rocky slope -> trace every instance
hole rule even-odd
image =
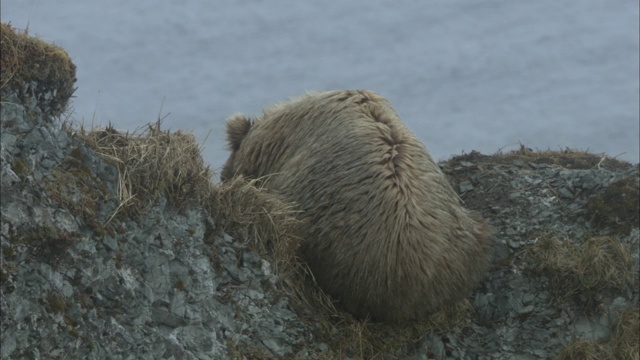
[[[440,163],[469,208],[479,210],[495,229],[494,267],[470,299],[436,315],[425,324],[363,324],[336,310],[326,311],[295,291],[296,282],[288,282],[282,253],[263,243],[276,241],[249,220],[230,214],[238,199],[225,203],[223,191],[239,196],[240,189],[223,189],[209,182],[210,173],[193,147],[178,158],[181,165],[190,161],[197,171],[185,177],[168,157],[138,153],[128,159],[106,155],[105,148],[123,148],[140,139],[160,139],[156,145],[167,152],[185,151],[171,144],[193,144],[193,138],[181,133],[164,133],[157,127],[137,137],[122,134],[110,128],[86,132],[61,120],[73,87],[75,68],[64,51],[2,26],[1,173],[0,289],[2,358],[175,359],[280,358],[545,359],[584,355],[596,358],[638,358],[638,284],[639,266],[638,193],[639,167],[604,156],[575,151],[535,152],[525,148],[510,154],[481,155],[476,152]],[[134,179],[134,160],[157,163],[159,176],[148,172]],[[267,215],[278,227],[282,220],[273,212]],[[241,196],[257,196],[254,189]]]

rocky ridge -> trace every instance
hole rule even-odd
[[[474,152],[440,163],[468,207],[480,211],[495,229],[494,267],[467,303],[468,307],[449,327],[425,329],[418,338],[401,339],[395,326],[363,324],[345,315],[337,321],[323,318],[312,308],[305,308],[284,291],[272,257],[252,245],[250,232],[229,234],[215,211],[197,204],[181,207],[166,196],[160,196],[142,211],[128,213],[122,210],[122,166],[98,154],[75,129],[60,119],[71,93],[60,90],[37,74],[1,88],[1,229],[0,303],[2,313],[0,357],[5,358],[173,359],[334,358],[494,359],[545,359],[583,352],[603,357],[638,358],[638,344],[623,342],[625,334],[638,339],[639,264],[638,195],[639,167],[604,156],[575,151],[535,152],[525,148],[510,154],[483,155]],[[358,328],[360,343],[340,341]],[[63,65],[66,53],[52,52]],[[3,24],[2,42],[5,47],[7,28]],[[60,84],[67,90],[71,73]],[[4,76],[6,55],[2,50]],[[349,328],[336,323],[350,322]]]

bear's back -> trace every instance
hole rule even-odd
[[[358,316],[372,315],[381,320],[419,317],[441,305],[445,301],[459,295],[461,287],[468,287],[483,271],[471,275],[466,272],[470,264],[480,270],[488,260],[476,254],[488,244],[475,243],[483,231],[461,205],[458,197],[423,145],[402,122],[386,100],[369,91],[337,91],[311,94],[266,110],[262,118],[253,125],[236,153],[235,168],[237,173],[263,179],[266,187],[298,205],[304,225],[304,238],[301,246],[302,254],[319,285],[327,292],[341,301],[346,309]]]

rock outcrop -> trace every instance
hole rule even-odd
[[[0,356],[4,359],[41,358],[133,359],[308,358],[527,359],[569,358],[571,354],[590,354],[599,358],[638,358],[639,255],[638,204],[639,167],[604,156],[569,150],[535,152],[525,148],[509,154],[484,155],[473,152],[439,164],[469,208],[480,211],[496,230],[493,240],[497,248],[490,273],[470,299],[436,314],[428,323],[403,325],[365,324],[337,310],[320,308],[320,301],[295,290],[295,265],[295,242],[278,231],[292,217],[268,209],[279,201],[248,185],[224,189],[210,182],[211,174],[200,158],[193,137],[187,134],[162,132],[157,124],[139,134],[124,134],[109,127],[89,132],[61,120],[73,90],[75,68],[64,51],[2,25],[1,128],[0,304],[2,312]],[[250,216],[261,216],[277,229],[270,234],[264,231]],[[119,149],[150,140],[125,159]],[[255,212],[240,208],[248,197]],[[165,149],[160,156],[151,149]]]

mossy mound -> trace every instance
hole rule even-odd
[[[0,27],[0,66],[2,70],[0,74],[0,87],[4,96],[6,90],[17,93],[21,101],[26,104],[35,100],[37,106],[52,116],[58,116],[66,109],[69,99],[75,90],[74,85],[76,81],[75,72],[76,68],[66,51],[61,48],[28,35],[27,31],[22,32],[18,31],[8,24],[2,23]]]
[[[638,179],[633,177],[626,177],[612,183],[601,193],[591,199],[587,205],[587,209],[597,226],[611,228],[615,233],[628,234],[631,229],[638,226],[640,222],[640,197]]]
[[[599,360],[630,359],[638,359],[640,356],[640,344],[638,340],[640,326],[638,308],[625,311],[620,317],[612,338],[605,342],[598,342],[591,340],[580,339],[575,341],[562,350],[555,359],[557,360],[588,359]]]
[[[606,236],[598,236],[589,238],[581,244],[577,244],[565,239],[561,240],[550,234],[537,238],[537,242],[526,249],[531,267],[549,277],[551,289],[559,300],[574,298],[588,311],[596,311],[598,294],[604,290],[608,292],[621,292],[630,291],[637,286],[637,280],[633,268],[633,259],[630,249],[614,237]]]
[[[567,148],[562,150],[556,151],[551,150],[535,151],[521,144],[519,149],[506,153],[500,152],[490,155],[482,154],[476,151],[472,151],[467,154],[452,157],[445,163],[454,164],[462,162],[473,162],[477,164],[501,164],[508,165],[522,163],[527,163],[535,165],[552,165],[567,169],[588,169],[601,168],[613,170],[620,169],[630,169],[633,165],[629,163],[604,154],[596,154],[581,150]]]

